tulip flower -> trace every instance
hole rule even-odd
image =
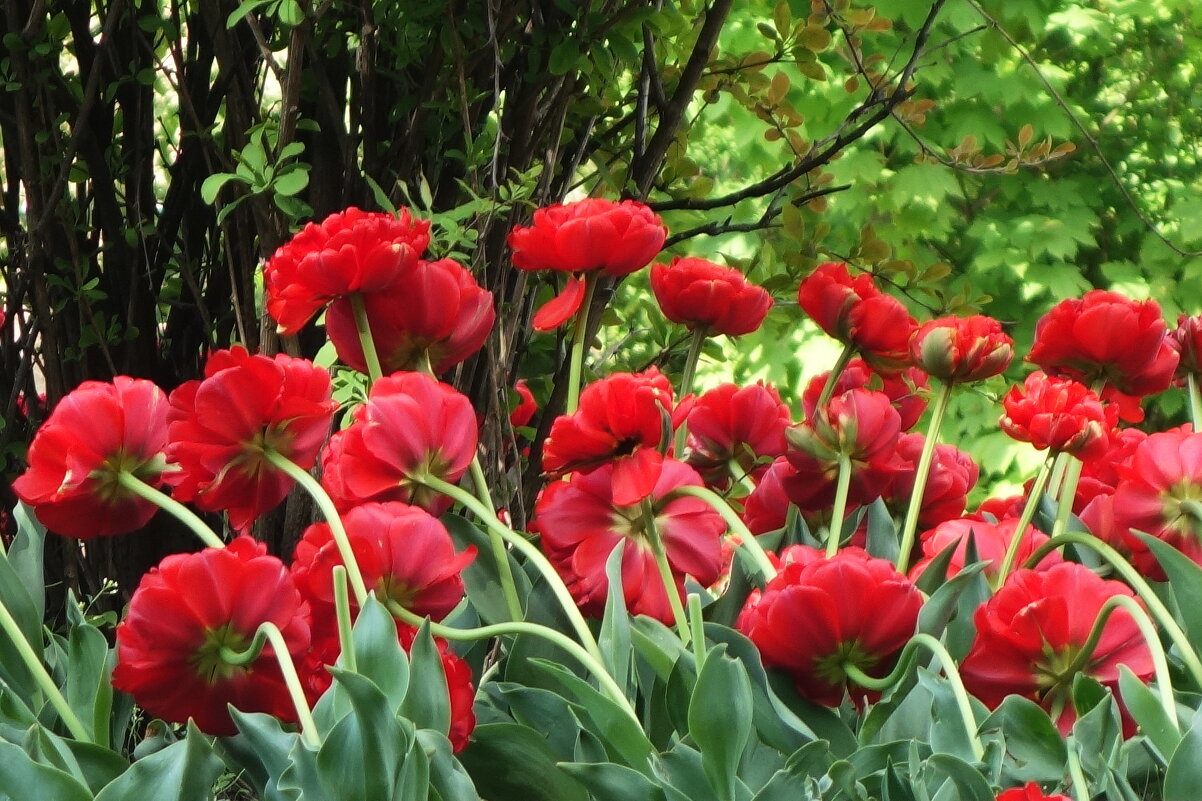
[[[723,384],[701,395],[691,407],[686,417],[688,429],[688,453],[686,461],[701,472],[709,483],[730,481],[751,473],[758,463],[782,456],[786,449],[785,430],[792,422],[789,410],[773,387],[759,383],[741,388],[733,384]]]
[[[568,481],[551,482],[542,493],[535,510],[535,524],[547,555],[585,614],[602,615],[607,595],[606,561],[618,542],[625,541],[621,567],[624,597],[631,614],[644,614],[669,624],[673,622],[673,607],[657,568],[652,537],[660,538],[679,598],[683,596],[683,582],[686,574],[705,587],[716,581],[722,568],[720,538],[726,527],[721,517],[704,501],[691,497],[671,497],[672,491],[681,486],[703,486],[700,476],[684,463],[666,459],[648,497],[655,531],[649,531],[644,501],[629,506],[616,499],[616,468],[610,464],[585,474],[573,473]]]
[[[130,601],[127,616],[117,628],[117,664],[111,676],[114,688],[129,693],[149,715],[180,724],[192,719],[203,733],[222,737],[238,733],[227,708],[229,704],[243,712],[265,712],[287,722],[298,721],[297,710],[280,673],[276,655],[269,645],[249,664],[229,662],[222,649],[238,652],[250,646],[261,623],[276,625],[292,659],[305,655],[310,643],[308,610],[281,560],[266,553],[266,546],[242,535],[224,548],[209,548],[196,553],[171,555],[143,576]]]
[[[883,374],[875,372],[861,358],[852,358],[836,379],[832,388],[832,396],[841,394],[853,388],[860,388],[883,392],[899,412],[901,431],[908,431],[918,422],[927,406],[927,400],[924,393],[930,388],[927,375],[917,367],[909,367],[897,374]],[[802,397],[802,405],[806,418],[811,418],[815,415],[819,400],[830,377],[830,372],[816,375],[807,384]]]
[[[1028,376],[1022,388],[1013,387],[1003,399],[1005,414],[1000,421],[1001,428],[1013,438],[1030,443],[1040,450],[1048,449],[1057,453],[1070,453],[1085,462],[1106,454],[1110,439],[1110,433],[1117,423],[1117,407],[1102,402],[1094,392],[1076,381],[1052,377],[1037,371]]]
[[[1110,688],[1118,699],[1119,665],[1124,665],[1139,678],[1147,681],[1154,672],[1151,652],[1131,614],[1120,607],[1107,618],[1103,633],[1090,653],[1083,652],[1102,606],[1112,595],[1135,597],[1131,589],[1121,582],[1103,579],[1081,564],[1066,562],[1041,571],[1017,570],[994,596],[975,611],[976,637],[961,666],[961,674],[968,690],[992,709],[1010,693],[1029,697],[1049,710],[1061,731],[1067,734],[1076,718],[1071,689],[1078,674],[1088,675]]]
[[[41,523],[58,534],[85,539],[128,532],[143,527],[159,508],[122,485],[122,473],[153,486],[162,485],[164,477],[168,406],[166,395],[150,381],[117,376],[112,383],[85,382],[63,398],[34,437],[27,454],[28,469],[13,482],[12,489],[22,501],[30,505]]]
[[[763,289],[752,284],[738,270],[721,266],[700,258],[677,258],[669,264],[652,265],[650,276],[651,287],[664,315],[673,322],[686,325],[690,330],[701,330],[703,335],[722,334],[736,337],[759,329],[772,305],[771,296]]]
[[[900,651],[915,632],[923,598],[917,588],[887,560],[874,558],[858,548],[844,548],[829,559],[813,549],[795,546],[782,554],[782,570],[761,590],[752,591],[736,625],[758,648],[766,666],[788,671],[800,696],[827,706],[838,706],[849,689],[857,700],[866,693],[850,685],[846,673],[849,664],[876,678],[889,673]]]
[[[366,212],[352,207],[330,215],[319,224],[309,223],[289,241],[277,249],[264,266],[267,311],[277,322],[281,334],[295,334],[324,306],[333,299],[360,293],[380,292],[394,284],[404,272],[416,262],[429,244],[429,221],[415,219],[403,208],[398,215]]]
[[[1013,340],[1002,331],[1001,324],[993,318],[978,315],[967,317],[946,317],[930,321],[918,328],[910,342],[910,354],[914,364],[931,376],[949,383],[975,382],[1003,373],[1013,358]]]
[[[260,515],[279,504],[293,487],[295,481],[271,463],[271,454],[282,456],[304,470],[312,467],[326,438],[336,404],[332,399],[329,373],[307,361],[279,354],[274,357],[251,355],[241,347],[214,352],[206,363],[204,379],[183,384],[170,395],[168,458],[180,468],[166,476],[177,500],[190,501],[203,510],[228,512],[231,528],[245,533]]]
[[[481,288],[467,269],[447,258],[433,262],[417,260],[403,269],[395,282],[384,290],[361,294],[382,372],[386,374],[402,370],[430,369],[437,374],[443,374],[475,353],[483,346],[495,322],[492,293]],[[340,360],[360,371],[369,370],[350,297],[334,299],[326,315],[327,332]]]
[[[967,518],[960,518],[945,521],[920,535],[924,559],[915,565],[910,574],[916,580],[934,558],[951,545],[956,545],[948,564],[947,575],[949,579],[959,573],[967,563],[967,548],[970,534],[979,561],[985,561],[984,574],[989,577],[996,576],[1005,553],[1014,535],[1019,522],[1018,518],[1009,518],[993,523]],[[1022,536],[1017,555],[1018,563],[1023,563],[1050,538],[1028,524]],[[1057,551],[1052,551],[1042,558],[1034,570],[1044,570],[1064,560]]]

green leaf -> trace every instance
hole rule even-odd
[[[1009,695],[980,727],[983,732],[1000,726],[1005,742],[1009,773],[1019,782],[1058,780],[1063,774],[1068,754],[1063,738],[1045,710],[1032,700],[1016,695]]]
[[[331,672],[348,699],[352,711],[339,721],[325,738],[317,755],[318,778],[329,797],[360,799],[392,799],[402,761],[411,743],[412,735],[407,733],[395,716],[391,702],[374,682],[360,674],[334,668]]]
[[[92,801],[92,793],[78,780],[63,770],[35,762],[23,749],[9,742],[0,741],[0,789],[11,799],[53,799],[57,801]]]
[[[621,568],[626,542],[625,538],[621,538],[605,562],[608,585],[606,606],[598,639],[598,643],[607,670],[618,685],[629,696],[630,692],[629,683],[632,653],[630,620],[624,598]]]
[[[65,693],[68,703],[81,721],[90,729],[93,741],[102,746],[108,746],[109,722],[113,697],[109,667],[109,647],[105,636],[96,628],[86,625],[77,625],[72,627],[69,638]]]
[[[238,768],[242,770],[246,779],[262,794],[277,782],[291,763],[295,762],[294,751],[300,742],[300,736],[296,732],[285,731],[277,718],[263,713],[247,713],[231,708],[230,714],[240,734],[223,739],[223,747],[233,758]],[[308,755],[308,759],[312,760],[314,754],[300,746]]]
[[[517,722],[535,731],[544,733],[552,754],[560,761],[574,761],[575,748],[582,726],[570,703],[558,694],[541,688],[527,687],[507,682],[491,683],[489,689],[500,693],[509,707],[509,712]]]
[[[291,196],[295,195],[305,188],[309,182],[309,169],[307,165],[291,165],[277,174],[271,186],[276,194],[286,196]]]
[[[462,517],[448,512],[440,518],[451,535],[458,551],[471,545],[477,547],[478,555],[464,570],[462,574],[468,596],[483,623],[493,624],[510,620],[497,565],[487,534]],[[508,555],[519,598],[525,607],[531,588],[529,578],[512,556]]]
[[[46,528],[35,518],[32,508],[19,501],[13,511],[13,519],[17,526],[17,533],[7,553],[7,560],[26,591],[33,606],[33,614],[39,622],[44,619],[45,592],[44,561]]]
[[[450,744],[446,737],[438,735],[428,730],[418,730],[415,745],[421,747],[428,756],[428,765],[432,797],[445,801],[479,801],[480,797],[470,777],[460,762],[453,756]]]
[[[1169,717],[1156,694],[1125,665],[1119,664],[1119,689],[1125,706],[1133,719],[1139,724],[1141,732],[1147,737],[1166,759],[1175,752],[1182,739],[1182,735]]]
[[[210,801],[212,787],[222,769],[222,763],[214,754],[210,742],[189,722],[185,738],[151,755],[134,762],[131,768],[96,794],[95,801],[139,801],[152,798],[156,801]]]
[[[1202,568],[1174,547],[1161,540],[1141,532],[1134,532],[1148,546],[1168,577],[1167,587],[1175,600],[1180,618],[1190,642],[1196,652],[1202,652]]]
[[[562,75],[573,69],[578,64],[580,57],[580,49],[578,43],[568,38],[563,38],[553,47],[548,60],[548,71],[553,75]]]
[[[584,787],[558,767],[544,736],[524,726],[512,723],[479,724],[473,732],[472,745],[458,757],[474,782],[482,798],[492,801],[588,801],[589,797]]]
[[[370,680],[387,698],[389,711],[395,713],[404,701],[411,678],[408,659],[398,640],[396,621],[383,605],[373,595],[364,604],[354,624],[352,631],[352,642],[355,650],[356,672]]]
[[[960,597],[971,585],[976,584],[978,575],[987,566],[988,562],[978,562],[967,566],[951,579],[942,584],[923,605],[920,612],[917,631],[929,634],[937,638],[941,636],[948,623],[956,613]],[[954,544],[944,551],[950,551]],[[935,565],[928,566],[928,571]]]
[[[209,205],[213,205],[225,184],[231,181],[243,181],[240,176],[230,173],[216,173],[207,177],[202,183],[200,191],[202,200]]]
[[[421,728],[430,729],[445,734],[449,733],[451,721],[450,700],[448,686],[440,653],[430,633],[428,622],[423,622],[410,649],[410,674],[409,687],[401,707],[402,714]]]
[[[752,729],[752,695],[750,681],[742,664],[726,655],[726,646],[719,644],[710,649],[694,688],[688,711],[689,733],[700,749],[705,772],[723,801],[734,801],[739,763]]]
[[[1163,797],[1167,799],[1195,799],[1202,798],[1202,759],[1198,758],[1202,751],[1202,714],[1195,714],[1190,726],[1171,756],[1165,776],[1163,788]]]
[[[961,759],[946,753],[935,753],[924,764],[925,771],[943,774],[957,788],[950,798],[969,799],[989,799],[994,797],[990,783],[980,771]]]
[[[560,665],[538,659],[533,661],[533,667],[548,677],[582,707],[582,723],[601,739],[612,759],[620,759],[626,764],[644,773],[649,772],[653,748],[640,726],[615,702]]]
[[[899,542],[897,528],[892,517],[884,503],[883,499],[877,498],[867,509],[867,545],[866,550],[872,555],[896,563],[899,552]]]
[[[560,768],[589,788],[590,794],[595,801],[630,801],[634,799],[649,801],[662,801],[665,792],[646,776],[630,768],[612,763],[602,763],[561,763]]]

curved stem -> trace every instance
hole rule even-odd
[[[347,669],[353,671],[357,670],[356,658],[353,647],[352,632],[352,620],[350,604],[348,595],[347,572],[345,565],[335,565],[332,569],[332,575],[335,609],[340,651],[343,658],[343,663]]]
[[[699,676],[703,668],[707,652],[704,632],[704,622],[700,596],[696,594],[690,594],[687,599],[688,607],[687,612],[691,635],[691,643],[696,664],[696,669]]]
[[[942,383],[937,393],[919,461],[915,471],[914,482],[908,505],[901,538],[897,566],[899,572],[906,574],[914,545],[918,520],[934,453],[938,440],[938,436],[951,394],[953,383]]]
[[[687,354],[677,398],[679,400],[688,396],[691,392],[697,363],[708,332],[705,327],[695,327],[692,332],[692,336]],[[681,458],[687,442],[687,422],[682,422],[675,435],[675,453],[677,458]]]
[[[490,548],[497,565],[499,577],[508,612],[512,620],[522,620],[524,616],[507,550],[504,542],[496,532],[489,528],[488,533]],[[473,458],[469,468],[475,494],[491,516],[496,517],[495,509],[488,488],[482,466],[477,453]]]
[[[427,487],[446,495],[473,512],[490,531],[495,533],[507,544],[524,555],[539,571],[556,597],[586,650],[600,662],[601,656],[597,642],[570,593],[555,569],[539,549],[505,525],[477,499],[461,488],[433,475],[425,475],[414,478]]]
[[[1057,515],[1053,528],[1052,537],[1065,533],[1072,511],[1083,466],[1083,462],[1079,459],[1070,456],[1064,479],[1058,497]]]
[[[516,634],[525,634],[542,638],[556,645],[569,653],[583,665],[598,681],[602,691],[616,703],[634,720],[638,723],[638,716],[622,690],[605,669],[600,658],[588,652],[573,640],[555,629],[543,625],[522,621],[514,621],[466,629],[461,629],[430,622],[429,627],[433,635],[449,640],[463,640],[470,641]],[[387,608],[402,621],[418,627],[426,620],[401,606],[394,600],[388,599],[386,603]]]
[[[265,644],[269,641],[291,700],[297,712],[301,738],[306,745],[313,748],[319,747],[321,743],[317,733],[317,727],[308,704],[286,642],[277,626],[270,622],[263,622],[259,626],[250,645],[241,651],[235,651],[226,647],[220,648],[219,657],[228,664],[239,666],[250,665],[260,657]]]
[[[47,670],[45,666],[26,638],[19,625],[5,605],[0,602],[0,627],[17,650],[22,660],[39,688],[46,696],[74,739],[84,742],[94,742],[93,737],[75,713]]]
[[[118,475],[118,482],[123,488],[163,509],[182,522],[208,547],[223,548],[225,544],[217,534],[198,516],[190,509],[161,491],[144,482],[128,471],[120,471]]]
[[[997,572],[994,587],[1001,587],[1004,583],[1014,565],[1019,549],[1027,528],[1030,524],[1050,475],[1054,457],[1050,454],[1040,466],[1006,552],[1002,563]]]
[[[1187,384],[1189,397],[1191,421],[1194,432],[1202,431],[1202,395],[1199,390],[1198,378],[1193,372],[1187,373]]]
[[[655,514],[651,499],[647,496],[641,503],[641,513],[645,532],[650,542],[661,581],[666,594],[673,619],[673,623],[682,642],[687,646],[691,640],[691,634],[676,582],[668,561],[663,541],[659,535],[655,521]]]
[[[825,551],[827,558],[833,557],[838,550],[841,538],[849,491],[852,468],[850,458],[846,453],[840,453],[838,460],[839,467],[837,483]]]
[[[598,277],[587,273],[582,279],[586,282],[585,294],[575,321],[569,367],[569,384],[565,410],[567,414],[572,414],[578,406],[587,334],[587,322]]]
[[[829,401],[833,394],[839,378],[855,354],[855,347],[849,343],[845,343],[835,363],[831,369],[815,407],[815,414],[819,414]]]
[[[268,462],[295,480],[314,500],[329,525],[334,541],[347,570],[348,577],[357,602],[361,607],[366,601],[368,592],[342,520],[329,495],[315,478],[286,457],[276,451],[267,449],[264,454]]]
[[[898,658],[895,668],[885,677],[878,679],[869,676],[853,664],[843,665],[845,675],[858,685],[867,689],[880,691],[889,688],[902,678],[912,666],[908,664],[910,655],[920,646],[924,647],[937,658],[949,683],[952,687],[958,708],[976,760],[980,761],[985,754],[977,733],[977,725],[968,695],[954,661],[941,641],[926,633],[917,633],[908,641]]]
[[[763,548],[744,522],[725,500],[716,493],[703,486],[684,485],[675,489],[670,493],[674,496],[686,496],[698,498],[706,502],[719,513],[732,531],[739,538],[738,551],[748,557],[766,582],[776,576],[777,570],[767,556]]]
[[[1089,547],[1105,560],[1134,590],[1180,652],[1180,656],[1196,685],[1202,688],[1202,663],[1186,635],[1170,611],[1158,597],[1144,578],[1113,548],[1093,535],[1082,532],[1070,532],[1050,539],[1034,551],[1027,561],[1028,565],[1035,565],[1047,554],[1067,544],[1083,545]]]
[[[352,292],[348,296],[351,306],[356,328],[368,370],[368,389],[376,381],[382,377],[382,371],[370,326],[363,297],[360,292]]]
[[[1104,632],[1107,621],[1116,609],[1122,608],[1133,618],[1150,650],[1161,704],[1167,717],[1180,733],[1173,688],[1166,656],[1157,631],[1144,609],[1132,597],[1117,595],[1107,599],[1102,606],[1086,640],[1070,665],[1064,672],[1065,676],[1073,675],[1085,669]]]

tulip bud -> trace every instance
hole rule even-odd
[[[1002,331],[1001,324],[993,318],[978,315],[965,318],[957,317],[946,317],[930,321],[916,331],[910,343],[910,353],[914,363],[930,375],[950,383],[977,381],[1003,373],[1013,358],[1013,340]]]

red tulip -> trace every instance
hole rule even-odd
[[[970,455],[949,444],[936,444],[918,518],[919,525],[929,528],[960,516],[966,507],[967,495],[976,485],[981,470]],[[908,503],[912,492],[917,466],[926,438],[920,432],[901,435],[896,446],[897,466],[884,498],[892,506]]]
[[[1179,360],[1175,375],[1178,380],[1184,381],[1188,375],[1202,376],[1202,315],[1189,316],[1185,315],[1179,315],[1177,328],[1169,334],[1169,343],[1179,355]]]
[[[1066,562],[1041,571],[1019,570],[1010,576],[1003,587],[974,614],[976,638],[960,669],[967,690],[992,709],[1013,693],[1033,699],[1048,709],[1061,710],[1056,722],[1061,731],[1067,734],[1076,716],[1071,700],[1071,686],[1078,673],[1090,676],[1117,693],[1120,665],[1125,665],[1138,677],[1146,681],[1153,673],[1152,655],[1132,616],[1121,607],[1110,614],[1098,644],[1079,666],[1075,664],[1105,601],[1114,595],[1135,596],[1122,582],[1103,579],[1081,564]]]
[[[366,585],[381,600],[390,599],[421,617],[429,616],[436,621],[444,619],[464,597],[463,570],[475,557],[475,548],[456,553],[450,535],[441,522],[422,509],[397,502],[361,504],[342,515],[346,531]],[[312,607],[334,603],[331,569],[335,566],[344,564],[327,523],[317,523],[308,527],[296,547],[290,571],[297,585]]]
[[[828,560],[818,551],[797,546],[782,555],[782,569],[763,591],[753,591],[739,617],[736,627],[756,644],[766,666],[784,669],[791,675],[800,695],[828,707],[840,705],[848,688],[858,698],[864,692],[847,686],[846,665],[853,665],[871,676],[884,676],[890,671],[899,653],[915,631],[922,602],[921,592],[887,560],[874,558],[858,548],[844,548]]]
[[[585,285],[579,274],[598,272],[617,278],[642,269],[658,254],[666,238],[666,230],[661,219],[644,204],[631,200],[619,202],[591,198],[577,202],[536,209],[531,227],[516,226],[507,237],[514,265],[523,270],[554,270],[572,274],[560,296],[551,300],[535,315],[534,328],[540,331],[552,330],[576,314],[585,296]]]
[[[835,460],[840,454],[848,455],[853,461],[868,462],[884,457],[895,449],[900,433],[900,415],[883,393],[862,389],[853,389],[832,398],[825,409],[820,410],[804,423],[787,430],[786,436],[792,446],[823,460]]]
[[[85,539],[128,532],[143,527],[154,515],[158,507],[119,486],[119,474],[127,471],[146,483],[159,487],[163,480],[167,434],[167,397],[153,382],[118,375],[111,383],[85,382],[63,398],[34,437],[27,454],[28,469],[13,482],[12,489],[22,501],[33,507],[38,520],[55,533]]]
[[[784,485],[785,477],[793,475],[795,472],[787,458],[779,456],[760,476],[753,491],[745,498],[742,519],[752,533],[757,535],[783,528],[787,520],[788,509],[791,502]]]
[[[851,278],[844,263],[829,262],[820,265],[799,285],[798,304],[828,335],[856,348],[864,360],[878,372],[896,374],[909,365],[909,342],[917,324],[899,301],[880,292],[867,274]]]
[[[669,264],[652,265],[650,276],[651,287],[664,315],[673,322],[686,325],[690,330],[700,328],[708,333],[738,336],[753,332],[760,327],[772,305],[772,298],[765,290],[748,282],[744,275],[736,269],[723,267],[701,258],[676,258]]]
[[[391,286],[424,252],[429,242],[429,221],[413,219],[407,210],[402,209],[398,215],[365,212],[353,207],[328,216],[321,224],[310,223],[277,250],[264,266],[267,311],[277,321],[281,334],[292,334],[299,330],[329,301],[355,293],[379,292]]]
[[[239,347],[213,353],[206,364],[204,380],[184,383],[170,395],[168,458],[179,465],[179,470],[164,476],[174,488],[174,496],[209,511],[227,510],[231,527],[244,533],[259,516],[280,503],[293,487],[294,481],[267,461],[267,451],[278,453],[304,469],[311,468],[328,433],[336,404],[332,401],[330,377],[326,371],[305,360],[280,354],[272,358],[251,354]]]
[[[383,291],[362,294],[363,300],[381,365],[385,373],[418,369],[427,359],[436,374],[444,373],[479,350],[486,341],[495,321],[492,293],[481,288],[467,269],[447,258],[432,262],[419,260],[405,267],[396,281]],[[341,360],[357,370],[366,371],[367,367],[349,298],[334,299],[326,315],[327,333]]]
[[[733,384],[723,384],[702,394],[690,408],[686,419],[688,434],[688,455],[686,461],[701,472],[709,483],[728,481],[734,464],[740,476],[749,472],[759,463],[783,455],[786,449],[785,430],[792,422],[790,412],[775,389],[762,383],[740,388]]]
[[[1028,360],[1052,375],[1069,377],[1090,385],[1103,380],[1113,391],[1129,396],[1144,396],[1162,391],[1170,385],[1178,362],[1178,355],[1166,333],[1166,326],[1157,303],[1151,300],[1137,302],[1115,292],[1093,290],[1080,299],[1067,299],[1051,309],[1036,325],[1035,338]],[[1135,423],[1143,418],[1136,398],[1132,403],[1123,405],[1125,419]]]
[[[191,718],[203,733],[221,736],[237,733],[226,704],[245,712],[264,712],[291,723],[298,719],[270,646],[251,664],[239,666],[222,660],[221,649],[245,650],[262,622],[277,625],[293,659],[301,657],[309,647],[308,610],[281,560],[267,554],[265,546],[243,535],[221,549],[210,548],[196,553],[170,555],[143,577],[131,600],[126,618],[117,628],[117,664],[111,676],[114,688],[129,693],[148,714],[181,724]]]
[[[1136,567],[1154,580],[1165,580],[1165,574],[1144,543],[1131,532],[1140,531],[1166,541],[1197,563],[1202,564],[1202,433],[1177,430],[1149,435],[1136,446],[1127,467],[1120,468],[1122,477],[1113,495],[1113,506],[1108,510],[1113,516],[1112,525],[1120,540],[1120,549],[1131,554]],[[1096,525],[1098,520],[1092,513],[1088,520]]]
[[[930,389],[926,373],[916,367],[909,367],[900,373],[888,375],[874,372],[861,358],[853,358],[836,380],[832,395],[840,395],[851,389],[860,388],[883,392],[899,412],[901,431],[908,431],[918,422],[927,406],[926,391]],[[828,372],[817,375],[808,382],[802,398],[802,406],[807,418],[812,418],[815,414],[817,403],[830,372]]]
[[[541,535],[541,543],[579,605],[587,614],[602,615],[609,587],[605,571],[606,560],[619,542],[625,541],[621,570],[625,600],[631,614],[645,614],[667,623],[673,619],[667,593],[659,574],[644,523],[642,504],[626,505],[617,501],[615,489],[616,467],[609,464],[587,474],[573,473],[569,481],[554,481],[545,488],[536,507],[536,526]],[[699,475],[684,463],[666,459],[650,494],[658,535],[663,543],[669,565],[683,599],[683,580],[686,574],[705,587],[717,580],[722,566],[720,538],[726,527],[721,517],[706,502],[690,497],[666,498],[676,487],[703,485]]]
[[[933,559],[950,545],[957,544],[948,565],[947,575],[949,579],[959,573],[967,563],[967,544],[971,533],[978,560],[988,562],[983,572],[987,577],[995,577],[1019,522],[1017,518],[1007,518],[993,523],[967,518],[959,518],[945,521],[921,535],[921,543],[924,559],[915,565],[910,574],[916,581]],[[1016,564],[1021,565],[1041,546],[1049,540],[1047,536],[1029,524],[1018,547]],[[1053,550],[1041,560],[1035,569],[1044,570],[1064,561],[1059,553]]]
[[[950,383],[973,382],[1001,374],[1009,365],[1014,355],[1013,340],[1003,332],[1000,322],[990,317],[977,315],[968,317],[946,317],[930,321],[918,328],[910,342],[910,354],[914,363],[930,375]]]
[[[1039,785],[1034,782],[1029,782],[1024,787],[1008,789],[997,795],[995,801],[1073,801],[1069,796],[1062,794],[1045,795]]]
[[[1108,449],[1111,430],[1117,425],[1117,407],[1102,402],[1095,393],[1076,381],[1052,377],[1037,371],[1028,376],[1022,388],[1013,387],[1003,399],[1005,414],[1000,421],[1001,428],[1013,438],[1030,443],[1040,450],[1069,453],[1084,461],[1102,457]]]
[[[425,487],[420,480],[428,474],[456,484],[474,459],[477,443],[476,415],[468,399],[450,386],[421,373],[401,372],[379,379],[372,387],[367,402],[355,409],[353,424],[332,436],[322,459],[322,483],[341,510],[366,501],[400,501],[417,505],[438,515],[449,506],[449,498]]]
[[[658,479],[662,458],[659,449],[665,426],[665,417],[675,409],[670,381],[654,367],[643,373],[616,373],[586,386],[581,393],[577,410],[572,415],[562,415],[554,421],[543,449],[543,467],[553,478],[573,471],[588,472],[610,462],[614,465],[614,500],[620,505],[634,505],[649,494]]]

